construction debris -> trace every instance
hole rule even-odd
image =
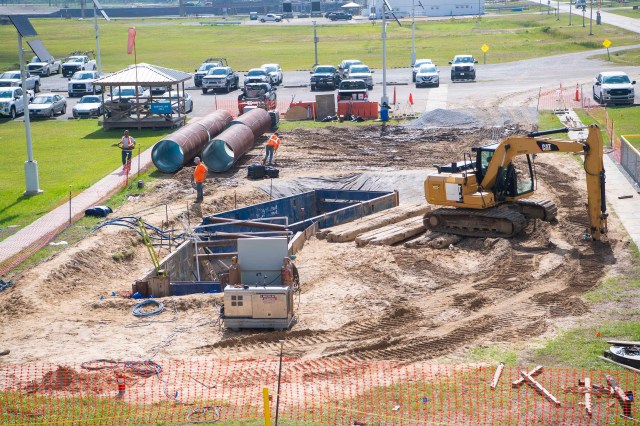
[[[403,221],[378,229],[373,230],[357,236],[356,241],[357,246],[361,247],[369,244],[378,245],[392,245],[424,232],[425,230],[422,217],[413,217]]]
[[[376,213],[355,221],[319,231],[315,236],[320,239],[325,239],[330,242],[347,242],[355,240],[359,235],[402,221],[409,218],[422,217],[430,208],[424,203],[419,205],[402,205]]]
[[[496,389],[498,383],[503,371],[505,365],[502,361],[499,366],[497,368],[490,386],[491,389],[494,390]]]
[[[544,396],[547,400],[551,402],[557,406],[561,405],[560,401],[547,390],[528,373],[525,371],[521,371],[521,375],[523,380],[525,381],[539,393]]]
[[[591,392],[591,381],[589,377],[584,378],[584,387],[586,388],[586,392],[584,394],[584,399],[585,411],[588,416],[592,416]]]
[[[529,376],[534,377],[542,373],[543,371],[543,367],[541,366],[536,366],[534,369],[529,372],[528,373]],[[526,381],[522,377],[512,382],[512,387],[516,388],[520,386],[520,385]]]

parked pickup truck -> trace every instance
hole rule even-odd
[[[219,67],[228,66],[226,58],[206,58],[201,64],[198,69],[195,70],[194,79],[194,83],[196,87],[202,87],[202,78],[207,74],[209,70],[215,67]]]
[[[248,83],[243,87],[242,92],[238,97],[238,107],[241,115],[243,113],[246,106],[255,106],[269,111],[277,109],[277,96],[275,87],[268,83]]]
[[[280,15],[269,13],[270,14],[263,15],[259,17],[260,22],[264,23],[265,22],[280,22],[282,18]]]
[[[227,94],[232,90],[238,89],[239,85],[239,75],[230,68],[232,67],[215,67],[209,70],[208,74],[203,77],[202,82],[202,93],[206,94],[208,90],[224,89]]]
[[[61,73],[62,68],[62,64],[60,60],[55,60],[52,56],[47,60],[41,60],[38,56],[34,56],[27,66],[28,71],[32,74],[36,74],[42,76],[49,76],[52,74],[57,74]]]
[[[23,114],[25,110],[23,99],[23,90],[19,87],[5,87],[0,89],[0,116],[8,116],[13,119],[19,114]],[[29,92],[28,96],[29,100],[33,99],[33,95]]]
[[[78,71],[69,79],[68,86],[68,97],[81,96],[88,94],[94,94],[102,92],[102,86],[94,85],[94,81],[99,77],[98,71]]]
[[[71,77],[75,72],[80,71],[89,71],[96,70],[96,61],[91,59],[86,55],[73,55],[75,56],[70,56],[66,62],[62,64],[62,73],[64,77]]]
[[[20,71],[9,71],[0,75],[0,87],[22,87]],[[26,72],[25,80],[26,86],[24,89],[28,90],[32,90],[36,93],[40,91],[40,77],[36,75],[30,75],[30,73]]]
[[[337,101],[349,101],[353,100],[364,101],[368,100],[368,90],[367,85],[364,80],[356,79],[349,79],[345,80],[342,80],[338,88]]]

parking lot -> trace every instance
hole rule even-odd
[[[503,64],[483,64],[481,58],[477,68],[477,78],[475,82],[451,82],[449,64],[437,64],[440,71],[440,88],[417,88],[411,81],[411,67],[387,69],[387,95],[391,103],[396,98],[399,108],[406,108],[410,94],[414,102],[410,109],[417,113],[438,108],[452,107],[477,106],[485,107],[519,105],[527,102],[531,107],[536,105],[538,91],[557,87],[561,84],[566,88],[581,84],[585,97],[591,97],[591,89],[593,78],[601,71],[612,67],[601,60],[587,59],[595,52],[587,52],[535,59]],[[276,89],[280,105],[301,101],[314,101],[316,94],[332,93],[330,90],[311,92],[309,85],[310,71],[285,71],[283,84]],[[202,116],[214,110],[219,101],[235,102],[240,92],[236,90],[229,93],[212,93],[202,94],[201,90],[193,85],[192,79],[184,85],[193,98],[194,109],[190,116]],[[65,120],[72,117],[71,109],[80,98],[68,98],[67,93],[67,79],[57,75],[41,79],[41,93],[52,92],[61,94],[67,101],[67,114],[57,116],[56,120]],[[382,96],[382,70],[376,68],[373,75],[374,87],[369,93],[370,100],[379,102]],[[637,79],[633,67],[616,67],[617,70],[626,71],[633,79]],[[244,73],[239,73],[241,85],[244,77]],[[640,101],[636,92],[636,104]],[[352,56],[357,58],[357,52]]]

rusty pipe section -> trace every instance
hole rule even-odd
[[[235,125],[239,124],[243,124],[249,127],[252,131],[255,139],[261,136],[271,128],[271,117],[267,111],[261,108],[257,108],[248,111],[230,122],[227,126],[228,129]]]
[[[236,123],[225,130],[214,138],[204,149],[202,159],[210,171],[217,172],[223,172],[229,170],[234,163],[253,147],[255,140],[254,132],[249,127],[242,123]]]
[[[209,141],[222,132],[227,125],[231,122],[232,117],[228,111],[224,110],[218,110],[197,121],[193,121],[164,138],[153,146],[152,153],[152,160],[155,166],[161,171],[167,173],[172,173],[178,170],[198,155]]]

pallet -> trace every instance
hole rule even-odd
[[[377,229],[411,218],[420,217],[421,221],[423,215],[430,209],[428,205],[402,205],[373,214],[351,222],[322,230],[315,235],[320,239],[325,239],[330,242],[348,242],[353,241],[360,235],[373,230]]]

